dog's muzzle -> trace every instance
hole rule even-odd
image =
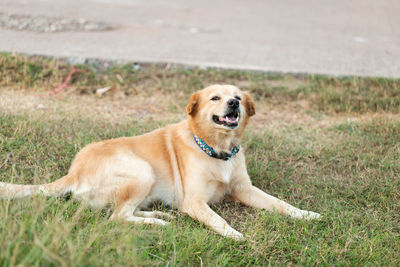
[[[227,109],[225,113],[225,115],[221,116],[213,115],[213,120],[216,124],[225,126],[231,128],[235,128],[238,126],[238,122],[240,117],[240,107],[239,109],[240,104],[239,100],[235,99],[230,99],[227,104]]]

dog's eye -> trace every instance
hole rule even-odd
[[[220,100],[220,97],[219,96],[215,96],[213,97],[209,100],[216,101]]]
[[[234,97],[238,100],[241,100],[241,97],[237,96]]]

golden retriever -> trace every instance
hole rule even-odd
[[[39,193],[55,196],[72,192],[73,197],[85,201],[90,205],[100,207],[113,202],[116,206],[110,219],[142,223],[163,225],[168,224],[161,217],[173,217],[163,212],[140,210],[153,202],[159,200],[200,221],[221,235],[237,239],[243,239],[243,235],[234,229],[222,218],[209,207],[209,203],[213,203],[228,197],[253,207],[274,211],[297,218],[311,219],[321,217],[318,213],[298,209],[285,202],[267,194],[251,184],[246,168],[244,152],[240,145],[241,138],[250,117],[255,114],[254,102],[248,94],[231,85],[213,85],[192,94],[186,109],[189,118],[179,123],[170,125],[140,136],[119,138],[89,144],[79,152],[73,162],[67,175],[52,183],[40,185],[17,185],[6,183],[0,183],[0,196],[19,198]]]

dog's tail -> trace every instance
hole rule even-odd
[[[48,184],[34,185],[27,185],[6,183],[0,182],[0,198],[22,198],[34,195],[42,194],[46,196],[57,196],[62,195],[70,191],[71,191],[70,186],[71,177],[67,175],[53,182]]]

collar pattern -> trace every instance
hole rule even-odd
[[[231,154],[223,153],[217,154],[213,149],[213,148],[206,144],[202,139],[195,135],[194,134],[194,139],[196,143],[208,156],[226,161],[233,157],[233,156],[239,152],[240,148],[240,143],[239,145],[234,147],[232,150]]]

